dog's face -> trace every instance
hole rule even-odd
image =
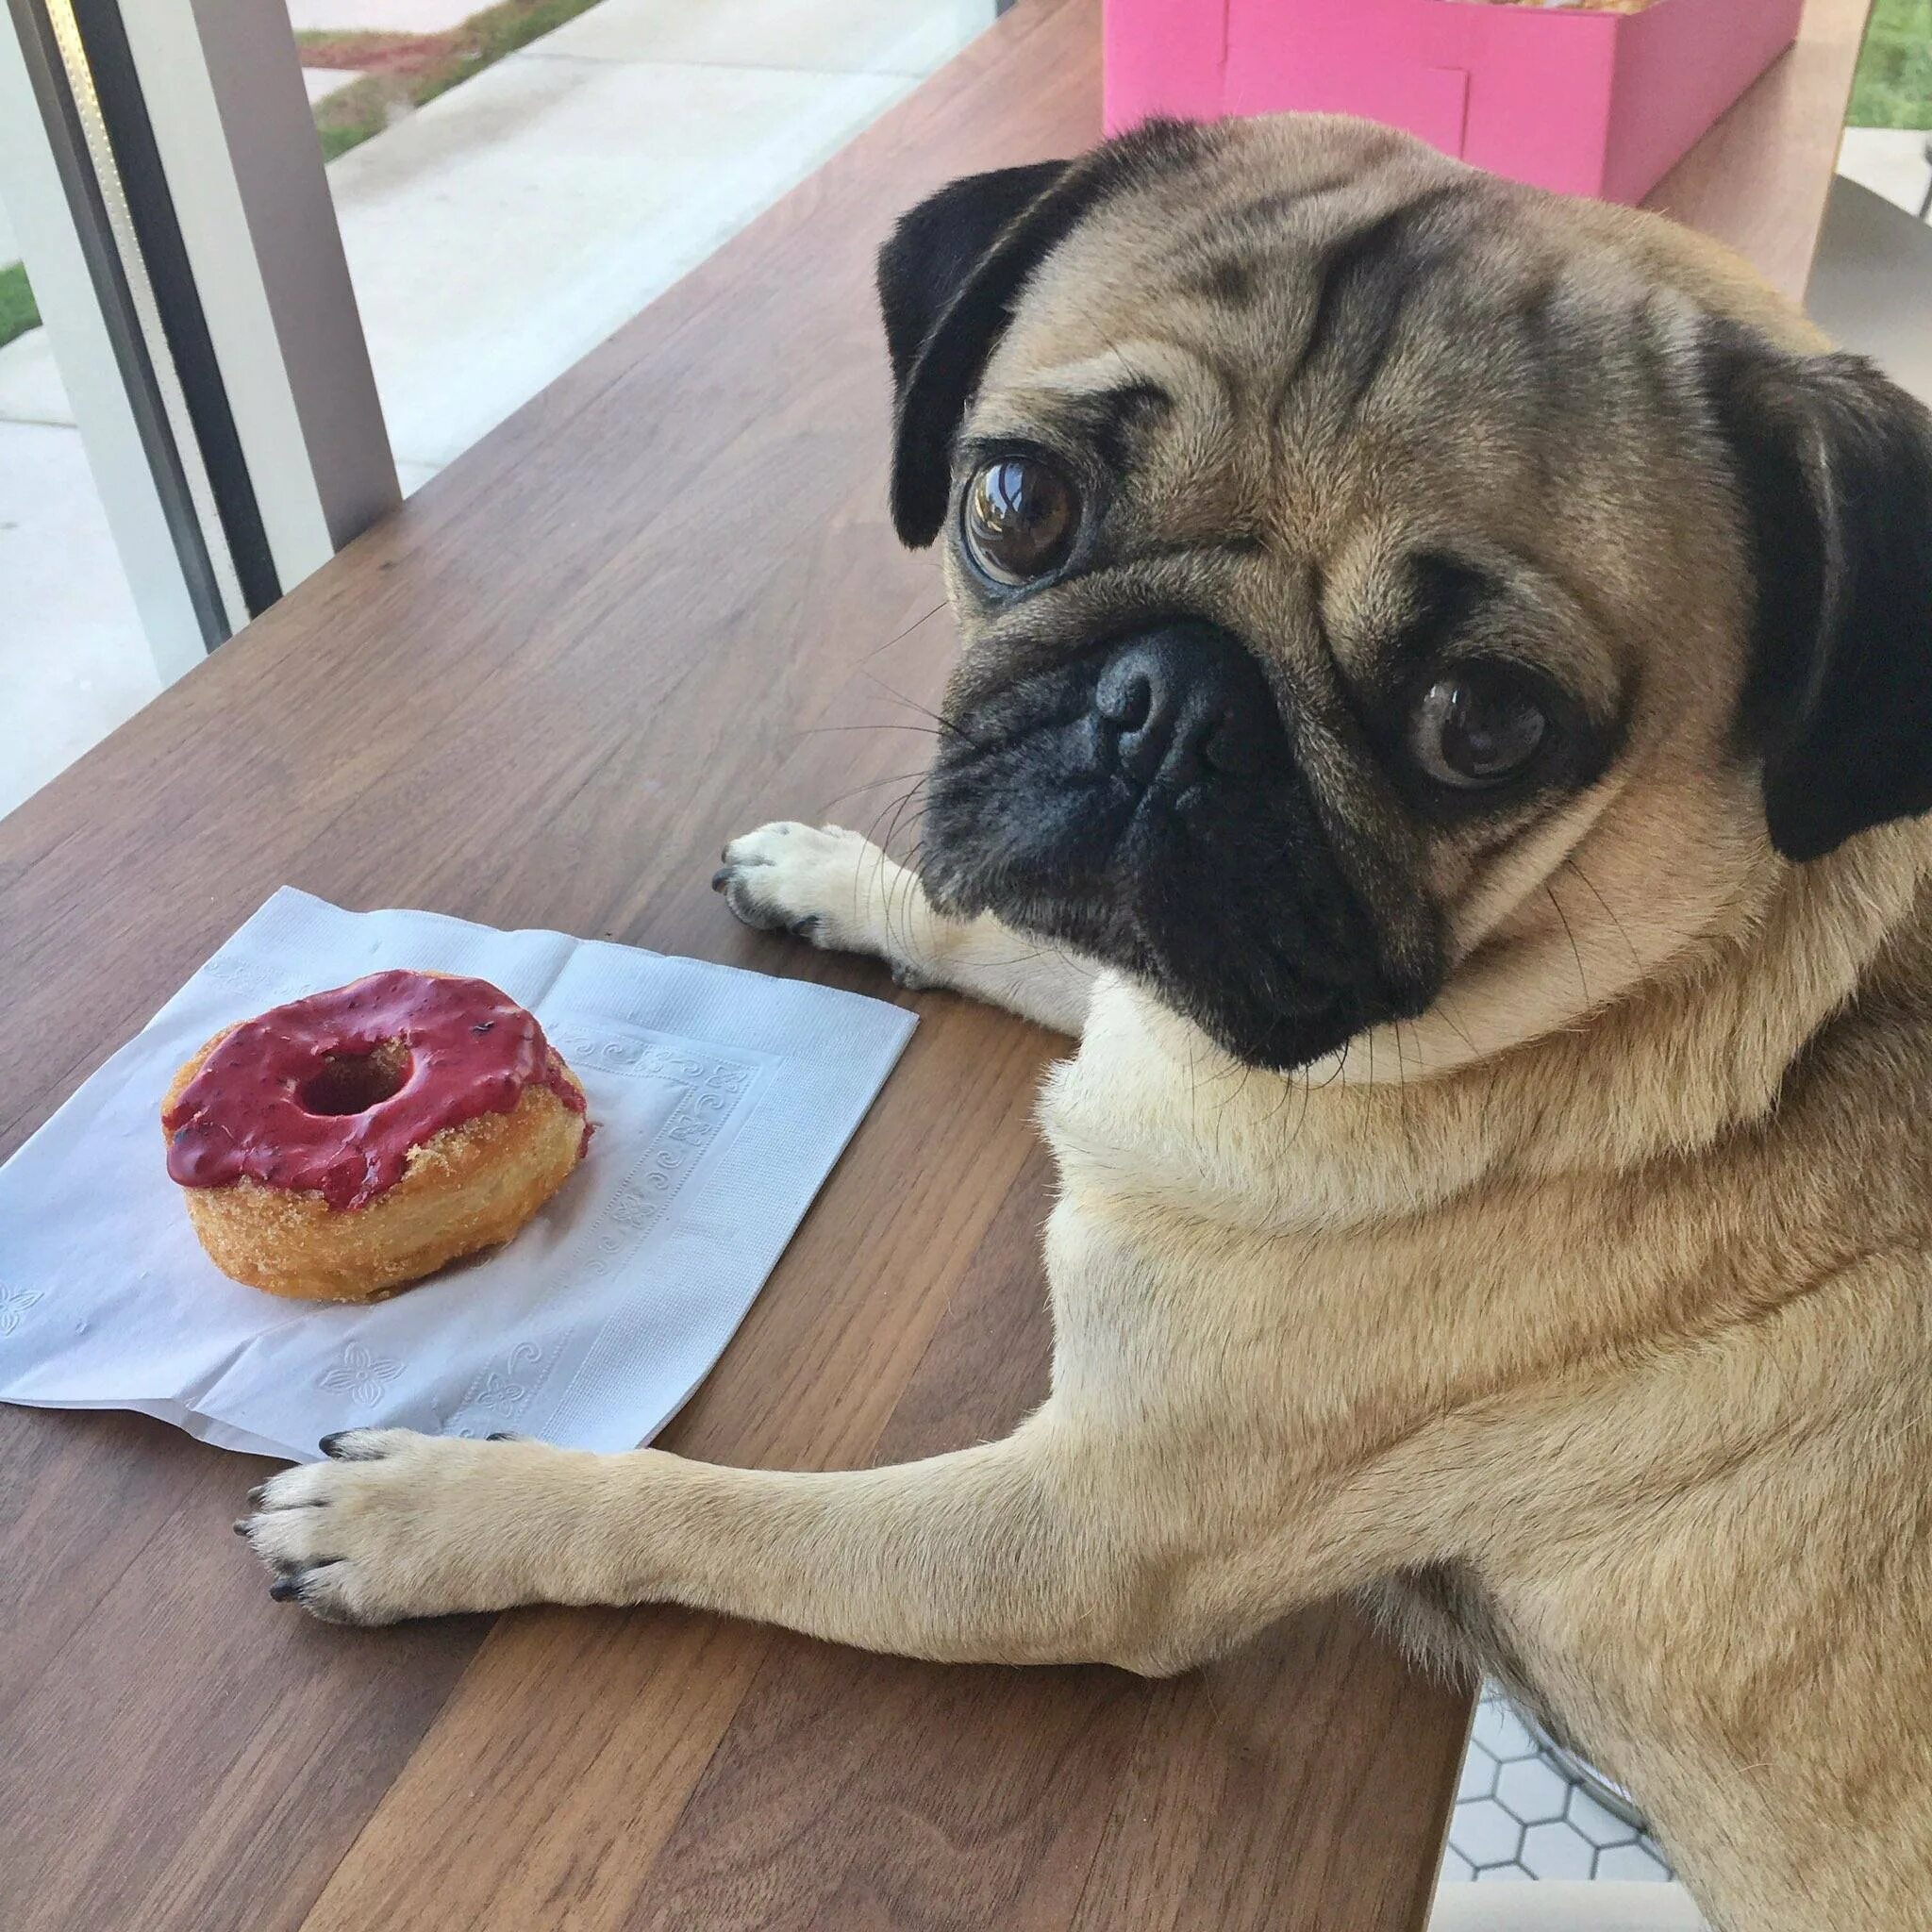
[[[1494,1050],[1596,1006],[1750,903],[1768,874],[1932,801],[1932,432],[1920,408],[1850,358],[1794,355],[1691,297],[1591,210],[1490,179],[1360,123],[1284,120],[1145,131],[1086,158],[957,183],[909,216],[881,258],[881,288],[899,392],[894,511],[908,541],[941,539],[965,642],[926,812],[924,882],[943,909],[995,914],[1128,971],[1244,1062],[1288,1069],[1382,1038],[1386,1078]]]

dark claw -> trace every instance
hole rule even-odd
[[[324,1436],[319,1440],[318,1447],[323,1455],[334,1458],[338,1453],[338,1446],[349,1431],[337,1431]]]
[[[270,1587],[269,1593],[275,1601],[288,1601],[298,1597],[301,1585],[301,1573],[295,1573],[276,1577]]]
[[[267,1484],[255,1486],[247,1491],[245,1500],[254,1505],[258,1505],[264,1500]]]
[[[503,1431],[505,1432],[493,1432],[485,1437],[488,1441],[506,1441],[519,1440],[514,1432]]]
[[[817,915],[808,915],[794,922],[790,925],[789,930],[791,936],[803,940],[811,940],[820,928],[821,921]]]
[[[727,864],[722,867],[713,874],[710,882],[712,890],[716,892],[723,892],[730,881],[734,869]]]
[[[249,1532],[248,1521],[244,1519],[235,1520],[231,1526],[234,1533],[240,1536],[246,1536]]]

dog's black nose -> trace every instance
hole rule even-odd
[[[1211,625],[1189,622],[1141,635],[1121,643],[1103,666],[1094,691],[1092,710],[1100,761],[1144,787],[1160,786],[1177,791],[1212,774],[1253,776],[1267,765],[1272,748],[1283,741],[1278,711],[1257,664],[1237,640]]]

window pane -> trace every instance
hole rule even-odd
[[[415,489],[668,288],[991,24],[996,0],[506,0],[479,10],[476,0],[287,0],[310,105],[404,490]],[[158,692],[161,680],[8,225],[0,219],[0,808],[8,810]],[[217,534],[194,425],[183,413],[168,348],[144,314],[141,322],[199,525]],[[219,541],[207,546],[231,620],[246,615]],[[141,246],[117,234],[131,296],[148,295]],[[88,125],[112,219],[113,158]],[[177,203],[195,184],[171,180]]]
[[[474,0],[291,0],[342,233],[404,490],[414,489],[675,281],[991,23],[994,0],[511,0],[479,13]]]
[[[31,293],[4,209],[0,209],[0,815],[9,810],[156,694],[159,680]]]

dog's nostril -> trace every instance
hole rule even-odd
[[[1102,771],[1176,793],[1215,775],[1249,778],[1266,770],[1280,736],[1279,717],[1258,666],[1238,641],[1211,625],[1190,623],[1166,626],[1124,641],[1099,669],[1091,701],[1091,753]]]
[[[1124,731],[1135,731],[1144,726],[1153,708],[1154,696],[1151,679],[1145,672],[1129,666],[1115,664],[1102,680],[1096,695],[1096,708],[1102,717]]]

